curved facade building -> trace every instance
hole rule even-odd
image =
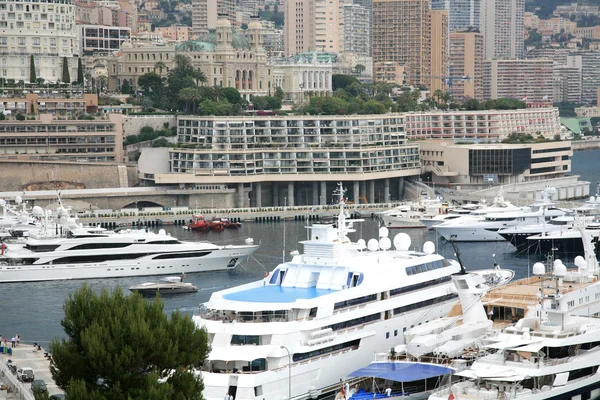
[[[69,68],[70,81],[77,80],[77,58],[79,54],[79,44],[75,20],[75,5],[69,0],[51,0],[35,1],[28,2],[12,1],[0,1],[0,78],[29,82],[30,74],[31,56],[33,55],[37,78],[42,78],[50,82],[62,81],[63,73],[63,63],[66,58]]]

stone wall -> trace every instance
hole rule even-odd
[[[128,187],[137,185],[137,167],[133,165],[123,165],[108,163],[90,163],[59,161],[49,162],[25,160],[0,160],[0,191],[20,191],[28,185],[52,181],[57,183],[58,187],[63,182],[78,186],[83,184],[85,188],[105,188]]]
[[[599,139],[593,138],[595,139],[591,139],[572,141],[571,144],[573,151],[586,150],[599,149],[600,147],[600,139]]]
[[[169,127],[176,126],[176,115],[149,115],[137,116],[123,115],[123,133],[124,137],[131,135],[138,135],[142,127],[149,126],[156,130],[163,129],[163,124],[168,121]]]

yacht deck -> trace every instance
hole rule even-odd
[[[222,297],[227,300],[256,303],[292,303],[298,300],[308,300],[312,299],[336,292],[335,290],[321,289],[317,289],[314,287],[307,288],[289,287],[283,287],[279,285],[269,285],[226,294]]]

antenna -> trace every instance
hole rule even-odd
[[[455,241],[456,240],[451,240],[448,242],[450,242],[454,250],[457,261],[458,261],[461,268],[460,276],[461,275],[465,275],[468,273],[467,272],[464,266],[460,257],[460,252],[456,246]]]

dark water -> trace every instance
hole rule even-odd
[[[165,309],[168,313],[176,309],[192,313],[200,303],[208,300],[212,292],[262,278],[267,270],[272,270],[282,259],[282,251],[284,247],[284,223],[261,224],[246,223],[240,231],[230,231],[203,233],[186,231],[179,227],[165,228],[174,236],[184,240],[207,240],[222,244],[243,243],[244,238],[252,236],[257,244],[260,240],[261,246],[255,256],[234,271],[188,274],[187,280],[200,288],[197,293],[164,298]],[[19,333],[23,341],[45,344],[52,338],[64,336],[60,321],[63,316],[62,306],[66,297],[81,285],[83,281],[57,281],[30,283],[0,284],[0,334],[9,337]],[[492,268],[494,255],[502,267],[515,270],[517,278],[525,277],[532,264],[539,260],[539,256],[516,255],[513,247],[505,242],[495,243],[461,243],[459,247],[462,259],[468,269]],[[594,184],[600,179],[597,173],[597,161],[600,156],[600,151],[575,152],[573,159],[573,172]],[[452,246],[442,240],[437,240],[435,233],[422,230],[407,230],[413,241],[412,247],[421,248],[425,241],[430,240],[439,244],[439,253],[449,258],[455,258]],[[306,238],[305,222],[287,222],[285,226],[285,244],[286,254],[293,250],[302,250],[298,242]],[[95,289],[122,287],[126,290],[132,285],[154,280],[153,276],[115,279],[99,279],[86,281]],[[376,238],[378,226],[375,220],[368,219],[363,223],[356,225],[358,232],[350,235],[352,240]]]
[[[600,180],[600,172],[598,166],[598,162],[600,155],[600,150],[585,150],[575,152],[572,161],[572,173],[579,175],[581,180],[588,181],[590,182],[590,194],[595,194],[596,190],[596,186]]]

